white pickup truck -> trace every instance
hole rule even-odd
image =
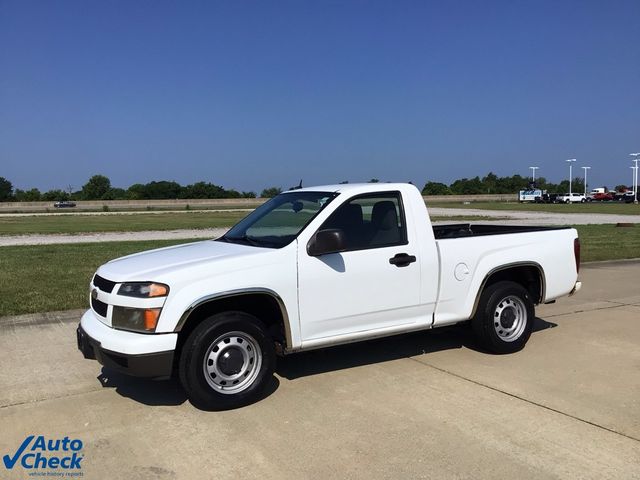
[[[578,281],[580,246],[576,230],[569,228],[475,225],[464,224],[433,226],[420,192],[410,184],[350,184],[291,190],[281,194],[256,209],[220,238],[139,253],[108,262],[99,268],[90,284],[90,309],[84,314],[77,330],[78,347],[86,358],[95,358],[105,366],[135,376],[168,377],[176,370],[191,402],[202,409],[219,409],[240,406],[256,400],[272,377],[278,355],[470,321],[484,349],[500,354],[521,350],[532,332],[535,306],[576,292],[582,284]]]
[[[561,203],[585,203],[587,198],[584,194],[580,193],[566,193],[557,197],[557,201]]]

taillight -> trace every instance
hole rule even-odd
[[[574,240],[574,252],[576,267],[576,272],[579,273],[580,265],[580,253],[581,249],[579,237]]]

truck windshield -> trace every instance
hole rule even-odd
[[[219,241],[271,248],[281,248],[292,242],[311,220],[338,195],[332,192],[293,191],[278,195],[259,207],[229,230]]]

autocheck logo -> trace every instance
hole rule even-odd
[[[82,452],[83,442],[79,439],[70,439],[66,436],[61,439],[47,439],[43,436],[30,435],[26,437],[13,455],[3,455],[3,461],[5,468],[10,470],[17,466],[30,470],[36,470],[28,475],[33,476],[55,476],[78,477],[82,476],[81,465],[84,456]],[[47,472],[37,472],[37,470],[50,470]],[[59,469],[64,471],[55,472]]]

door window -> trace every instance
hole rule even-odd
[[[384,192],[373,194],[367,194],[355,197],[343,204],[324,222],[320,229],[341,229],[344,233],[347,251],[375,248],[407,244],[407,238],[406,227],[400,192]]]

